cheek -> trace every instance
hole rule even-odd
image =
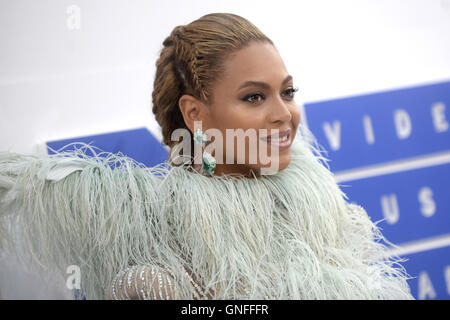
[[[216,126],[216,128],[223,129],[236,129],[240,128],[245,130],[251,128],[258,128],[263,127],[265,116],[264,112],[258,112],[254,108],[254,110],[240,106],[230,106],[227,110],[223,110],[214,114],[214,123]]]
[[[216,128],[233,128],[232,125],[236,123],[237,120],[239,120],[239,113],[237,109],[232,106],[219,106],[221,107],[216,107],[211,114],[212,126]]]

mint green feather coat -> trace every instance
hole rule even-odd
[[[349,203],[320,155],[306,137],[298,134],[292,148],[292,159],[289,167],[274,175],[250,178],[223,176],[207,177],[181,167],[161,166],[147,168],[124,156],[110,154],[106,157],[87,157],[81,150],[47,155],[25,155],[0,152],[0,244],[4,250],[14,250],[17,238],[25,243],[28,255],[45,267],[57,268],[63,275],[69,265],[80,265],[84,293],[88,299],[106,299],[117,272],[133,265],[164,265],[170,269],[176,282],[174,298],[191,299],[195,297],[192,283],[185,276],[186,266],[212,299],[412,299],[405,271],[399,263],[399,258],[385,256],[386,247],[379,243],[383,236],[362,207]]]

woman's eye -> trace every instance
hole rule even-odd
[[[247,96],[242,100],[252,103],[257,103],[262,101],[264,97],[260,94],[252,94]]]
[[[290,88],[286,90],[285,90],[283,95],[288,97],[289,98],[294,98],[295,94],[298,90],[298,88]]]
[[[242,99],[244,101],[255,104],[261,103],[265,98],[264,95],[257,93],[255,94],[251,94]],[[290,88],[282,92],[282,97],[286,97],[290,100],[292,100],[293,99],[295,94],[298,90],[298,88]]]

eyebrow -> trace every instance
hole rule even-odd
[[[238,89],[238,90],[251,86],[258,86],[266,89],[270,89],[270,85],[264,82],[252,81],[245,81]],[[283,80],[282,85],[286,84],[288,82],[294,78],[290,75],[289,75]]]

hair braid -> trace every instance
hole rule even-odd
[[[181,128],[186,127],[182,116],[181,112],[176,112],[176,107],[183,90],[183,82],[177,75],[175,63],[175,50],[173,44],[173,40],[170,36],[163,41],[164,47],[161,51],[160,56],[156,64],[156,73],[154,83],[154,89],[152,93],[152,99],[153,105],[152,110],[155,115],[155,119],[161,126],[163,138],[163,143],[171,147],[173,146],[173,142],[170,140],[171,134],[176,128]]]
[[[186,31],[184,26],[177,26],[172,33],[175,41],[175,58],[177,63],[178,71],[184,82],[186,90],[191,89],[189,93],[205,101],[206,101],[204,90],[197,71],[197,67],[198,59],[201,59],[200,53],[196,45],[187,35],[188,31]]]

